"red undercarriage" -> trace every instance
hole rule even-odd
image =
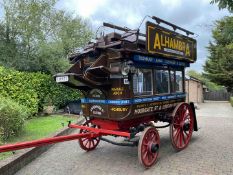
[[[147,123],[151,121],[154,121],[155,117],[153,116],[146,116],[148,117],[135,118],[137,119],[122,121],[114,121],[103,119],[95,118],[91,120],[91,124],[92,123],[96,125],[100,126],[100,128],[112,130],[126,131],[128,132],[130,127],[135,127],[143,123]]]
[[[121,122],[122,121],[113,121],[101,119],[92,119],[91,122],[93,124],[99,126],[99,128],[95,128],[79,125],[73,124],[69,124],[70,129],[71,128],[76,128],[86,130],[90,132],[85,133],[68,135],[66,136],[59,136],[51,138],[41,139],[32,141],[24,142],[19,143],[0,146],[0,153],[3,152],[12,151],[26,148],[42,146],[44,145],[67,141],[74,140],[82,138],[93,138],[106,135],[112,135],[126,137],[130,138],[130,134],[129,129],[131,127],[137,126],[141,123],[146,123],[150,121],[152,121],[152,117],[145,117],[142,119],[138,119]]]

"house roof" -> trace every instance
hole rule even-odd
[[[197,82],[204,83],[202,81],[194,77],[186,75],[185,78],[185,80],[192,80]]]

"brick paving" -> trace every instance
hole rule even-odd
[[[229,103],[219,103],[216,108],[216,104],[211,103],[200,105],[200,110],[197,111],[198,117],[198,122],[200,129],[198,132],[194,132],[190,145],[184,150],[180,152],[175,152],[172,147],[170,142],[168,129],[160,129],[161,145],[160,153],[158,161],[155,166],[147,170],[141,167],[137,159],[137,147],[125,147],[115,146],[107,143],[101,142],[96,150],[87,153],[80,149],[77,141],[73,141],[56,144],[47,152],[46,152],[18,172],[17,175],[83,175],[122,175],[134,175],[141,174],[145,175],[149,174],[184,175],[222,175],[233,175],[233,109],[230,109]],[[217,109],[219,114],[222,113],[218,110],[229,111],[226,116],[214,116]],[[210,112],[206,114],[206,107]]]

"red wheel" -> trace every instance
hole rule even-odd
[[[100,142],[100,138],[98,137],[94,138],[80,138],[79,140],[79,144],[82,149],[86,151],[90,151],[95,149],[99,143]],[[99,126],[93,125],[91,125],[90,121],[87,121],[82,125],[85,126],[97,128]],[[81,133],[85,133],[89,132],[89,131],[81,129],[80,130],[80,135]]]
[[[140,138],[138,148],[138,158],[140,163],[146,168],[148,168],[152,166],[156,161],[158,156],[160,144],[160,139],[159,134],[155,127],[147,127]]]
[[[170,136],[173,147],[178,151],[179,151],[187,147],[191,139],[192,134],[193,130],[194,119],[193,112],[189,104],[185,103],[182,103],[176,107],[173,113],[173,121],[171,125],[170,126]]]

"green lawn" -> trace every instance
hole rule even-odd
[[[77,118],[75,117],[69,117],[57,115],[52,115],[54,116],[40,117],[34,118],[26,121],[25,124],[24,128],[22,132],[19,136],[9,138],[6,142],[6,144],[10,143],[14,143],[18,142],[27,141],[38,139],[51,136],[54,133],[59,130],[63,128],[62,123],[64,123],[64,126],[67,126],[68,122],[66,121],[70,121],[73,123],[77,121]],[[12,152],[8,152],[6,153],[0,153],[0,160],[4,159],[9,156],[12,155]]]

